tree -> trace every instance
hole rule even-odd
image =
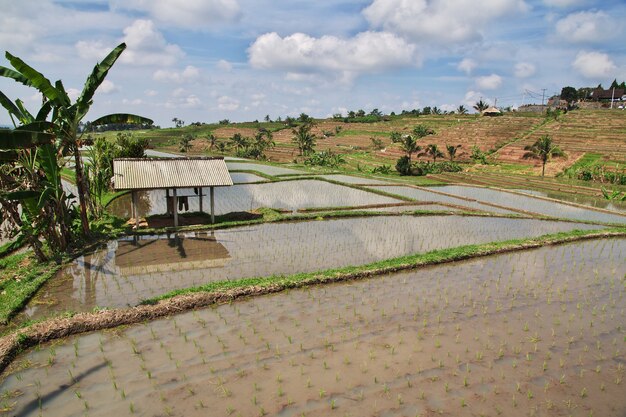
[[[467,114],[467,108],[463,105],[459,105],[457,109],[456,110],[457,113],[462,115]]]
[[[217,139],[215,135],[212,133],[210,133],[207,138],[209,143],[209,149],[211,150],[215,147]]]
[[[182,120],[176,117],[175,116],[172,120],[172,121],[175,125],[176,128],[180,128],[184,126],[185,122]]]
[[[413,132],[413,133],[416,137],[416,139],[421,139],[427,136],[435,134],[434,130],[430,129],[424,125],[420,124],[414,127]]]
[[[434,115],[440,115],[442,113],[440,109],[436,106],[435,106],[431,109],[431,113]]]
[[[446,144],[446,150],[448,154],[450,161],[453,162],[456,155],[458,149],[462,147],[462,145],[460,144],[455,146]]]
[[[614,79],[609,88],[610,89],[617,88],[615,89],[619,88],[619,84],[616,79]]]
[[[112,50],[100,63],[96,64],[92,72],[88,77],[81,93],[73,105],[68,94],[60,80],[53,85],[47,78],[20,59],[7,52],[6,57],[15,70],[0,66],[0,76],[8,77],[27,86],[33,87],[41,93],[45,102],[44,106],[46,117],[52,110],[52,121],[54,134],[61,144],[61,154],[74,154],[74,160],[76,179],[80,208],[80,215],[83,234],[88,236],[90,232],[87,210],[89,198],[89,190],[85,176],[80,150],[83,132],[79,129],[80,124],[92,105],[95,92],[105,79],[109,71],[122,53],[126,48],[126,44],[122,43]],[[152,120],[131,114],[112,114],[100,118],[92,122],[93,127],[113,123],[144,123],[153,124]]]
[[[298,122],[299,121],[303,123],[311,123],[313,119],[308,115],[305,113],[301,113],[298,118]]]
[[[360,109],[356,112],[356,117],[364,117],[366,113],[365,112],[364,110]]]
[[[567,86],[562,88],[561,92],[560,97],[561,100],[565,100],[568,104],[570,104],[578,99],[578,92],[575,88],[570,86]]]
[[[433,157],[433,163],[436,163],[436,159],[440,157],[444,157],[444,155],[441,151],[436,144],[428,144],[426,148],[425,154]]]
[[[270,118],[269,114],[265,116],[264,120],[267,122],[271,122],[271,118]]]
[[[230,141],[235,148],[236,152],[238,153],[249,145],[249,141],[248,138],[244,137],[239,133],[235,133],[230,139]]]
[[[374,108],[369,114],[371,116],[379,117],[379,118],[383,116],[383,114],[378,108]]]
[[[430,115],[432,111],[432,110],[430,106],[427,106],[423,108],[421,113],[425,115]]]
[[[532,158],[533,159],[539,159],[542,163],[542,178],[545,174],[545,166],[549,159],[553,157],[565,157],[565,154],[557,145],[553,143],[552,138],[548,135],[544,135],[531,145],[526,146],[524,150],[528,151],[522,157],[526,159]]]
[[[481,99],[478,102],[477,101],[473,107],[473,108],[480,113],[481,113],[488,108],[488,104]]]
[[[180,148],[180,152],[187,153],[192,146],[191,141],[195,138],[190,134],[185,134],[183,135],[182,135],[179,141]]]
[[[410,166],[412,154],[419,152],[422,148],[419,146],[417,141],[415,137],[411,135],[402,135],[398,132],[392,132],[391,137],[393,143],[398,143],[401,149],[405,154],[408,163]]]
[[[292,140],[298,147],[299,151],[299,155],[307,155],[313,152],[316,142],[316,135],[311,132],[312,125],[308,123],[305,123],[292,130],[293,136]]]

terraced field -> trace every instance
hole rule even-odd
[[[603,154],[606,160],[626,162],[626,113],[621,110],[586,110],[569,112],[561,117],[558,122],[551,122],[542,126],[523,139],[501,149],[498,154],[500,160],[519,160],[524,152],[523,147],[531,144],[543,135],[550,135],[559,146],[569,154],[569,158],[574,159],[586,152],[592,151]]]

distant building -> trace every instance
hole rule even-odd
[[[616,101],[623,101],[626,94],[626,90],[621,88],[611,89],[606,90],[599,88],[595,88],[591,93],[590,97],[592,101],[611,101],[612,97]]]
[[[502,114],[502,112],[497,108],[493,106],[491,106],[482,112],[483,115],[488,116],[498,116]]]

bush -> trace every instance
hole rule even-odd
[[[484,152],[480,150],[478,146],[474,145],[472,148],[470,157],[473,161],[475,163],[479,163],[485,165],[489,164],[488,163],[487,158],[487,154]]]
[[[445,172],[459,172],[463,170],[461,166],[455,162],[448,161],[438,162],[416,162],[409,165],[408,157],[404,156],[397,160],[396,169],[401,175],[409,175],[422,176],[430,174],[437,174]]]
[[[329,150],[327,151],[323,151],[317,152],[313,154],[308,158],[304,160],[305,165],[310,165],[323,166],[335,168],[344,163],[345,163],[345,160],[341,154],[336,154]]]
[[[372,169],[371,173],[390,174],[391,172],[391,166],[389,165],[382,165]]]
[[[396,170],[401,174],[399,175],[411,175],[411,165],[410,160],[408,156],[403,156],[397,160],[396,167],[395,165]]]
[[[626,185],[626,174],[623,169],[619,172],[619,167],[616,167],[616,170],[612,170],[601,164],[592,164],[594,165],[584,166],[574,170],[568,169],[565,172],[568,177],[586,181],[595,181],[603,183],[622,185]]]

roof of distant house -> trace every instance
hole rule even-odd
[[[606,90],[597,88],[592,91],[591,96],[592,99],[596,99],[598,100],[605,99],[620,98],[626,94],[626,90],[621,88],[616,88],[613,92],[613,88]]]
[[[175,188],[185,188],[223,186],[232,186],[233,182],[223,157],[191,157],[187,158],[124,158],[114,159],[113,164],[114,171],[113,180],[115,190],[141,190]]]

